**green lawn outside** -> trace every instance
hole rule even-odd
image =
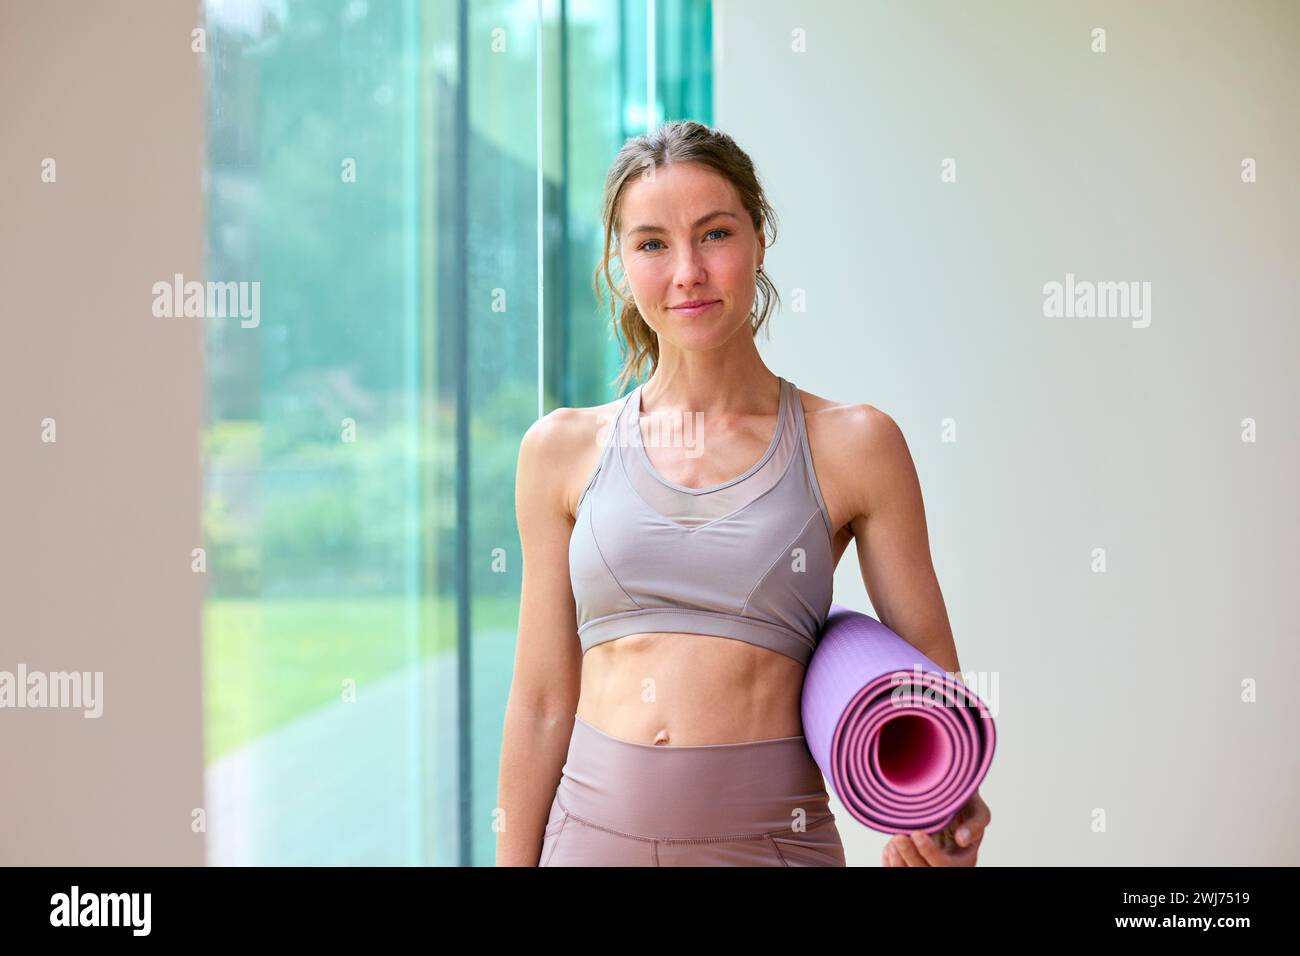
[[[345,678],[355,681],[358,687],[432,654],[452,651],[455,641],[455,602],[449,598],[380,597],[325,599],[210,599],[204,604],[203,627],[205,758],[207,765],[260,736],[328,702],[340,699]],[[518,599],[476,598],[471,618],[475,629],[512,630],[517,626]]]

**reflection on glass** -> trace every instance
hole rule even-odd
[[[545,408],[608,402],[619,351],[589,286],[599,244],[599,199],[606,168],[624,137],[643,130],[627,125],[629,103],[645,104],[645,1],[544,3],[542,113],[537,115],[537,3],[448,0],[206,0],[208,279],[260,283],[261,320],[254,329],[233,320],[209,322],[204,531],[209,564],[203,638],[210,864],[491,864],[501,724],[513,658],[520,572],[513,480],[519,439],[538,414],[538,122],[543,132],[543,391]],[[708,121],[709,4],[658,0],[655,53],[661,112]]]

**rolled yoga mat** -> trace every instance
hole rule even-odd
[[[804,731],[811,753],[842,804],[862,824],[885,833],[942,831],[976,790],[990,766],[995,747],[995,724],[985,704],[968,688],[875,618],[834,602],[804,677],[801,706]]]

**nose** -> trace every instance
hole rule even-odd
[[[688,243],[677,255],[674,265],[674,284],[681,289],[688,290],[704,281],[706,277],[703,261],[703,257],[698,247]]]

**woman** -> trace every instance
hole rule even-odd
[[[726,865],[845,866],[844,852],[824,782],[802,735],[800,695],[804,671],[830,607],[833,568],[852,539],[874,608],[882,621],[949,672],[961,671],[931,561],[920,490],[907,447],[895,422],[871,405],[839,405],[804,392],[766,368],[754,344],[777,295],[763,268],[765,232],[775,220],[748,157],[727,135],[693,122],[673,122],[625,143],[607,176],[604,207],[605,253],[597,270],[622,302],[618,321],[628,350],[619,389],[649,360],[651,376],[622,399],[591,409],[558,408],[530,427],[520,446],[516,508],[525,556],[519,634],[500,765],[498,865]],[[944,847],[922,834],[893,837],[882,860],[885,865],[973,865],[990,812],[976,793],[946,833],[962,828]],[[608,268],[616,257],[625,280],[615,286]]]

